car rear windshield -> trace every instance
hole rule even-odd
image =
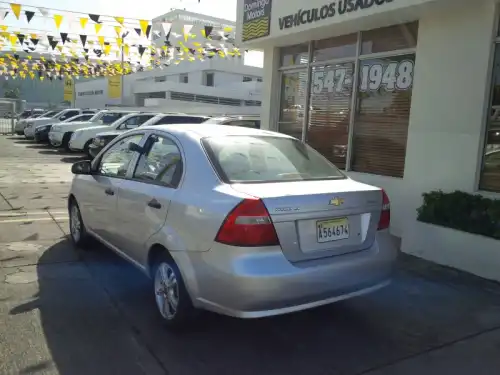
[[[347,178],[341,171],[311,147],[295,139],[282,137],[262,136],[225,136],[223,137],[208,137],[203,139],[202,143],[210,159],[221,179],[227,183],[245,183],[326,180]]]

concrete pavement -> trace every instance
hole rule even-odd
[[[456,271],[442,268],[413,258],[403,257],[396,278],[391,286],[377,293],[323,308],[285,316],[258,320],[238,320],[206,313],[191,332],[180,335],[166,332],[156,311],[148,280],[141,273],[101,246],[88,252],[75,251],[67,240],[66,197],[71,179],[70,166],[79,157],[62,153],[16,138],[0,137],[0,374],[61,374],[65,375],[152,374],[187,375],[303,374],[388,375],[497,374],[500,367],[500,286]]]

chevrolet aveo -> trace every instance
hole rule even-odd
[[[397,253],[389,234],[390,210],[388,197],[382,189],[351,180],[311,147],[287,135],[263,130],[216,125],[185,124],[139,128],[125,133],[111,143],[92,161],[81,161],[73,165],[74,178],[68,203],[71,237],[76,246],[89,246],[89,239],[97,239],[152,278],[152,292],[160,313],[170,328],[186,325],[200,308],[240,318],[256,318],[299,311],[372,292],[389,284]]]

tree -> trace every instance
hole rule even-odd
[[[20,97],[20,91],[19,87],[11,87],[6,81],[3,86],[4,90],[4,96],[5,98],[14,99],[19,99]]]

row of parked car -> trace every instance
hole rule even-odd
[[[105,110],[73,108],[69,109],[48,111],[43,113],[35,112],[24,118],[22,114],[20,120],[16,123],[15,132],[19,135],[24,135],[26,139],[32,139],[39,143],[47,143],[55,147],[71,151],[83,153],[93,158],[112,140],[122,133],[140,126],[178,124],[189,123],[193,124],[203,123],[220,124],[256,128],[260,128],[260,121],[259,116],[248,116],[236,115],[216,117],[178,113],[145,112],[125,110]]]

